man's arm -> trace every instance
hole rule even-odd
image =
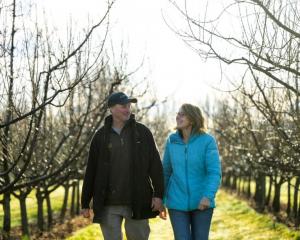
[[[164,184],[163,173],[162,164],[159,153],[156,146],[152,133],[148,129],[148,142],[150,149],[150,163],[149,175],[151,179],[154,190],[153,197],[162,199],[163,198],[164,188]]]
[[[88,158],[87,166],[84,178],[82,189],[81,201],[81,205],[82,209],[89,209],[90,207],[89,205],[91,200],[93,196],[94,182],[95,175],[97,167],[97,154],[98,142],[96,136],[95,134],[91,142],[89,151]]]

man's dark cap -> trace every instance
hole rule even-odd
[[[112,93],[108,98],[107,103],[108,107],[111,107],[117,104],[121,104],[122,105],[129,103],[137,103],[137,99],[135,98],[129,98],[125,93],[121,92],[114,92],[116,93]]]

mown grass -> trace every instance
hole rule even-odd
[[[214,213],[210,237],[211,240],[259,240],[285,240],[289,239],[300,240],[300,232],[291,230],[284,225],[275,222],[271,216],[267,215],[259,214],[249,206],[246,202],[239,200],[234,196],[222,190],[220,190],[217,196],[217,201],[218,205]],[[164,221],[157,218],[150,220],[151,231],[150,240],[168,240],[173,239],[173,232],[169,221]],[[68,240],[84,240],[103,239],[100,229],[98,224],[91,224],[91,225],[74,233]]]
[[[168,240],[172,239],[173,235],[172,229],[169,221],[164,221],[157,218],[155,219],[150,219],[151,232],[149,240],[161,240],[165,239]],[[67,238],[67,240],[102,240],[104,239],[101,232],[99,225],[100,224],[91,224],[91,225],[85,228],[81,229],[74,233],[71,237]],[[127,239],[124,233],[123,239]],[[123,228],[123,233],[124,231],[124,226]]]
[[[282,224],[276,223],[272,216],[259,214],[254,211],[246,202],[239,200],[232,195],[222,190],[220,190],[217,196],[217,208],[215,209],[210,237],[211,240],[232,239],[271,240],[296,239],[300,240],[300,231],[292,231]],[[173,238],[172,228],[169,221],[164,221],[158,218],[150,220],[151,230],[150,240],[168,240]],[[70,240],[84,240],[103,239],[101,233],[100,229],[98,224],[93,224],[74,233],[72,237],[68,238]],[[35,223],[36,221],[37,207],[34,192],[29,195],[27,202],[28,217],[31,223]],[[62,206],[63,196],[63,188],[60,188],[51,194],[51,200],[53,211],[58,212]],[[18,200],[12,197],[11,205],[12,215],[12,226],[20,226],[20,210]],[[3,219],[3,210],[0,208],[0,219]],[[3,222],[0,220],[0,227],[2,227]]]
[[[217,197],[217,201],[218,205],[214,213],[210,239],[219,240],[226,239],[247,240],[245,239],[258,240],[276,240],[295,239],[300,240],[300,231],[294,231],[282,224],[275,222],[275,219],[271,215],[259,214],[249,206],[246,202],[239,200],[234,196],[221,190]]]

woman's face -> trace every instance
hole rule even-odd
[[[181,108],[180,108],[176,116],[177,129],[181,130],[186,129],[192,126],[191,122],[190,121],[186,115],[184,113]]]

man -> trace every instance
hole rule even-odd
[[[83,184],[81,201],[82,205],[82,213],[84,217],[90,217],[90,201],[93,200],[93,209],[94,215],[93,222],[99,223],[105,240],[122,239],[121,223],[125,219],[125,231],[128,240],[144,240],[148,239],[150,231],[148,218],[156,217],[159,213],[164,211],[162,201],[164,186],[161,160],[154,141],[152,134],[148,128],[140,123],[136,122],[133,114],[131,114],[131,103],[136,103],[137,99],[129,97],[121,92],[110,94],[107,103],[111,113],[105,120],[104,126],[96,132],[91,142],[86,171]]]

